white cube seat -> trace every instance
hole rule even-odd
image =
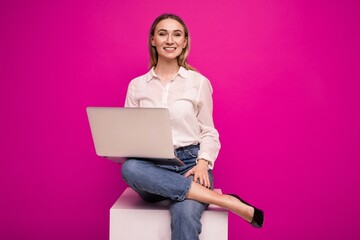
[[[155,203],[150,203],[143,201],[135,191],[130,188],[127,188],[110,209],[110,240],[171,240],[171,234],[170,223],[171,219],[169,209],[170,200],[167,200]],[[199,239],[206,240],[226,240],[228,237],[228,211],[220,207],[211,204],[204,212],[201,219],[202,227],[202,232]],[[221,192],[220,188],[215,190]]]

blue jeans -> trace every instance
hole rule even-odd
[[[192,200],[186,198],[193,180],[193,176],[186,178],[182,175],[195,166],[199,147],[198,145],[191,145],[191,146],[175,149],[176,156],[186,164],[183,166],[157,165],[149,161],[129,159],[122,166],[122,176],[125,182],[139,194],[145,201],[154,202],[160,201],[166,199],[170,199],[171,203],[169,208],[171,216],[171,240],[194,240],[198,239],[201,232],[201,224],[200,219],[203,212],[209,205]],[[211,169],[209,175],[211,186],[213,189],[213,177]]]

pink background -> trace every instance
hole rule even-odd
[[[360,139],[359,86],[360,1],[234,1],[140,1],[94,1],[67,0],[63,1],[34,1],[6,0],[0,2],[0,99],[1,103],[0,146],[1,150],[0,181],[1,186],[0,209],[0,239],[68,239],[108,239],[109,209],[126,187],[120,176],[120,166],[95,155],[85,110],[87,106],[123,106],[127,83],[133,78],[146,72],[148,64],[147,41],[148,30],[155,17],[164,12],[178,13],[187,23],[193,40],[189,62],[212,81],[214,89],[214,117],[223,145],[215,170],[216,186],[226,192],[234,192],[265,210],[266,220],[263,230],[254,229],[231,213],[229,225],[229,239],[359,239],[360,190],[359,181]]]

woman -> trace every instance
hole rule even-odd
[[[188,30],[184,22],[178,16],[171,14],[163,14],[156,19],[151,27],[149,37],[149,47],[151,59],[151,70],[146,74],[131,81],[129,85],[125,105],[127,107],[164,107],[169,109],[171,118],[175,155],[184,162],[185,167],[157,165],[151,162],[129,159],[122,166],[122,177],[144,200],[153,202],[165,199],[171,199],[170,211],[172,219],[171,226],[173,240],[199,239],[201,228],[200,220],[202,213],[209,204],[215,204],[225,208],[237,214],[256,227],[262,227],[264,212],[248,204],[235,195],[224,195],[213,191],[213,179],[212,170],[220,148],[219,136],[217,131],[214,127],[212,116],[212,88],[210,82],[202,75],[193,69],[186,61],[190,47],[190,39]]]

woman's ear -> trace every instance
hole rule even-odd
[[[154,38],[155,37],[151,36],[151,44],[154,48],[155,47],[155,43]]]
[[[187,45],[188,39],[189,38],[185,37],[184,46],[183,44],[183,49],[185,49]]]

